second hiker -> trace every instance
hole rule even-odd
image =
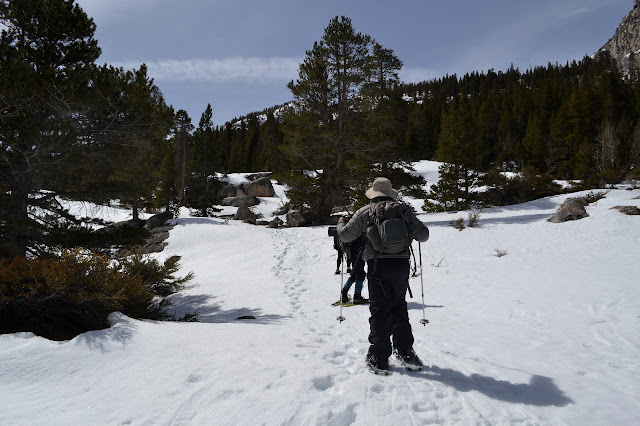
[[[342,289],[341,299],[342,303],[347,303],[349,299],[348,293],[352,285],[355,284],[353,304],[363,304],[367,302],[362,296],[363,283],[366,277],[365,270],[364,271],[365,263],[363,257],[363,253],[366,240],[366,236],[362,236],[350,242],[350,247],[352,258],[352,268],[350,272],[350,276],[344,285]]]

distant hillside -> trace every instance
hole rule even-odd
[[[633,9],[624,17],[613,36],[600,50],[608,50],[616,61],[620,70],[628,70],[630,63],[630,57],[633,58],[632,64],[637,67],[640,63],[640,59],[637,54],[640,53],[640,0],[635,0]]]

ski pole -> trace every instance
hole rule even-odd
[[[345,318],[342,314],[344,300],[343,302],[343,293],[342,288],[343,290],[344,270],[344,256],[345,255],[341,256],[341,270],[340,291],[340,313],[337,319],[340,323],[345,320]]]
[[[419,247],[420,269],[421,286],[422,300],[422,308],[423,318],[419,322],[425,326],[429,322],[425,317],[425,311],[424,296],[424,292],[423,275],[424,277],[422,261],[421,247],[421,243],[419,241]]]

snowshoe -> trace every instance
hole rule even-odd
[[[394,354],[399,361],[401,366],[406,369],[410,371],[420,371],[423,367],[423,363],[412,348],[408,353],[399,353],[397,349],[394,349]]]
[[[368,367],[371,372],[377,375],[384,375],[386,376],[392,373],[389,366],[388,360],[384,360],[380,359],[374,354],[368,353],[366,359],[366,363]]]

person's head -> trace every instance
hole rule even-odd
[[[384,177],[379,177],[374,180],[372,186],[364,193],[369,199],[373,199],[381,197],[386,197],[394,199],[397,199],[398,191],[394,190],[391,183],[389,179]]]

